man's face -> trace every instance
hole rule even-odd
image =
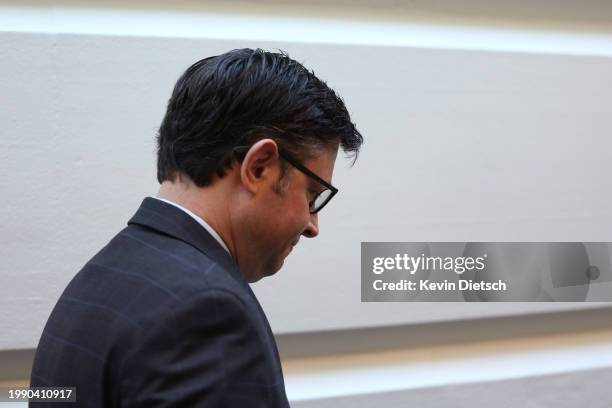
[[[310,238],[316,237],[319,233],[318,214],[310,214],[309,204],[315,195],[326,187],[286,162],[285,163],[286,174],[282,180],[273,185],[259,197],[259,201],[256,218],[251,226],[253,233],[257,236],[252,243],[257,256],[257,276],[252,281],[274,274],[282,267],[284,260],[289,254],[302,236]],[[315,158],[303,161],[302,164],[326,181],[331,183],[334,165],[338,151],[338,147],[329,147],[319,150]]]

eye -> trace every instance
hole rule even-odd
[[[319,192],[313,189],[308,189],[308,201],[310,202],[315,198],[318,193]]]

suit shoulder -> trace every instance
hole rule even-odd
[[[203,252],[186,242],[174,237],[136,226],[129,226],[115,236],[108,245],[93,258],[89,262],[85,267],[112,269],[115,273],[134,276],[142,276],[150,280],[154,280],[164,287],[177,292],[182,297],[206,288],[221,288],[238,293],[243,291],[245,282],[238,281],[218,260]]]
[[[189,244],[173,237],[135,226],[128,226],[116,236],[82,268],[69,284],[60,300],[64,302],[72,301],[98,305],[98,314],[103,309],[117,311],[130,320],[146,326],[158,316],[169,312],[186,299],[192,298],[199,293],[213,289],[232,294],[247,303],[250,297],[246,282],[236,278],[218,262]],[[97,313],[94,309],[88,313]]]

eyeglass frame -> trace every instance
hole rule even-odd
[[[313,179],[326,188],[327,189],[322,190],[315,195],[309,203],[309,210],[310,214],[316,214],[331,201],[332,198],[340,191],[311,170],[309,169],[289,154],[282,151],[279,147],[279,156],[303,173]],[[313,211],[310,208],[319,196],[326,190],[330,190],[331,193],[327,199],[318,208]],[[238,146],[233,149],[233,153],[240,153],[244,154],[249,150],[251,146]]]

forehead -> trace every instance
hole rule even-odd
[[[338,146],[331,146],[318,149],[317,150],[314,157],[305,161],[304,160],[304,165],[313,172],[320,176],[324,180],[331,183],[334,166],[338,152]]]

